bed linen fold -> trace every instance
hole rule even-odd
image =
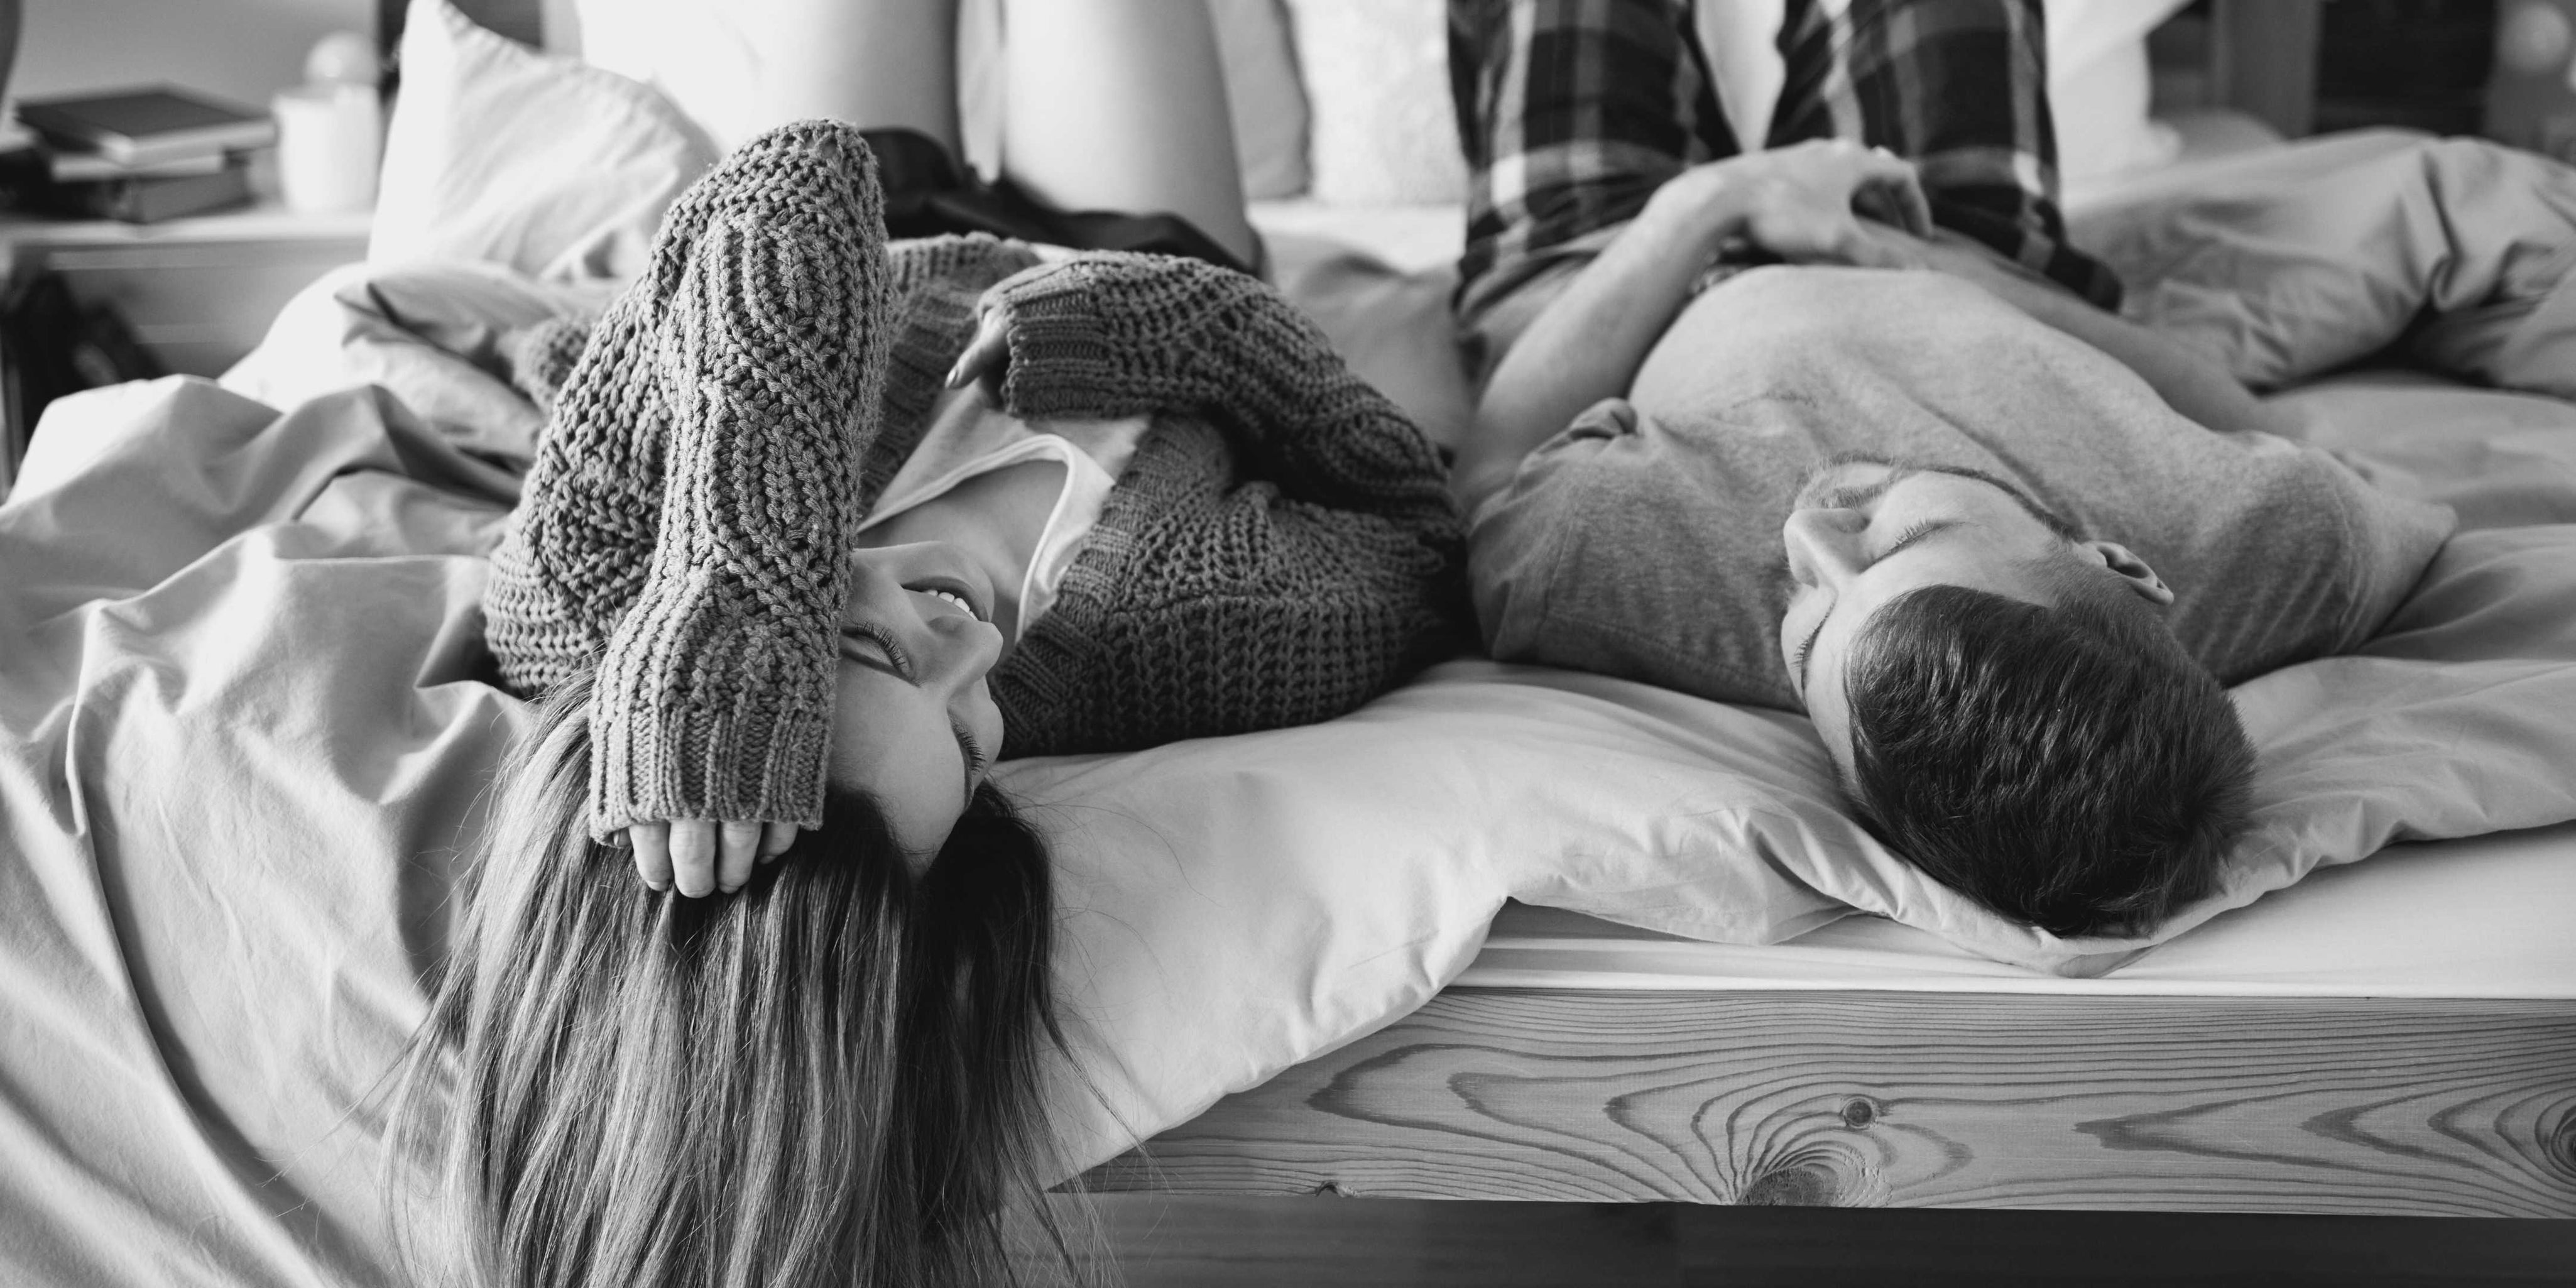
[[[310,1284],[390,1281],[377,1121],[367,1099],[422,1010],[416,975],[444,950],[447,872],[518,711],[467,675],[479,646],[480,545],[497,531],[506,476],[456,451],[378,389],[332,394],[287,414],[187,378],[99,391],[56,405],[26,474],[0,514],[0,1113],[0,1280],[14,1283]],[[312,666],[323,655],[366,658],[366,665]]]

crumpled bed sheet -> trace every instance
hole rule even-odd
[[[25,1282],[291,1284],[390,1280],[378,1081],[422,1010],[417,977],[443,950],[458,859],[472,845],[491,768],[525,713],[474,676],[483,560],[513,493],[514,431],[492,419],[494,372],[402,311],[454,307],[459,334],[481,334],[473,293],[425,270],[338,278],[289,311],[336,352],[263,355],[284,412],[194,379],[121,386],[57,404],[0,519],[0,1150],[0,1278]],[[1073,1162],[1088,1163],[1411,1010],[1467,964],[1507,896],[1689,935],[1756,943],[1786,939],[1863,908],[2035,969],[2098,973],[2138,953],[2137,941],[2061,941],[2001,924],[1921,881],[1842,818],[1811,729],[1795,717],[1719,706],[1602,678],[1461,660],[1332,724],[1122,755],[1015,763],[1006,777],[1058,843],[1065,906],[1063,971],[1081,1067],[1060,1112]],[[2370,447],[2387,479],[2513,526],[2463,533],[2370,655],[2309,663],[2242,686],[2237,695],[2264,758],[2259,828],[2225,894],[2171,930],[2397,840],[2470,835],[2576,818],[2576,416],[2563,403],[2486,393],[2505,414],[2422,424]],[[353,368],[388,384],[322,393]]]

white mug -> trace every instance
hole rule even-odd
[[[381,107],[373,86],[345,83],[315,83],[281,91],[271,103],[278,127],[277,162],[285,201],[291,209],[308,212],[347,212],[368,210],[373,205],[382,144]]]

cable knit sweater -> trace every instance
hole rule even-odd
[[[1394,405],[1347,370],[1312,322],[1258,280],[1196,261],[1106,253],[1043,266],[1026,246],[975,236],[884,245],[872,162],[854,130],[810,121],[756,138],[690,191],[667,220],[648,275],[602,317],[555,392],[551,375],[573,348],[560,328],[527,344],[522,378],[550,403],[550,423],[486,597],[487,634],[509,685],[533,694],[593,664],[592,829],[603,837],[639,819],[693,817],[819,823],[847,554],[862,518],[929,427],[930,411],[986,300],[1010,319],[1002,406],[1016,416],[1153,417],[1050,608],[990,678],[1013,755],[1118,750],[1322,720],[1346,712],[1466,640],[1461,527],[1435,449]]]

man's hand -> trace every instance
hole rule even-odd
[[[1791,262],[1890,268],[1922,267],[1921,260],[1907,253],[1910,239],[1882,235],[1891,228],[1921,239],[1931,233],[1930,213],[1914,165],[1886,150],[1834,138],[1741,155],[1695,167],[1658,190],[1656,199],[1681,206],[1720,239],[1745,241]]]
[[[684,897],[703,897],[720,889],[727,894],[738,890],[748,881],[755,863],[768,863],[787,850],[800,830],[795,824],[686,819],[635,824],[627,830],[638,873],[649,887],[659,892],[675,885]]]
[[[1844,141],[1819,141],[1726,159],[1691,168],[1658,187],[1638,216],[1534,320],[1490,375],[1452,471],[1453,491],[1468,514],[1512,479],[1523,457],[1600,399],[1624,395],[1644,358],[1691,296],[1704,269],[1730,244],[1752,243],[1792,261],[1897,268],[1920,267],[1905,231],[1929,232],[1929,210],[1912,165],[1890,153]]]
[[[981,383],[992,404],[1001,406],[1003,382],[1007,379],[1012,321],[1009,306],[988,295],[979,308],[977,327],[967,347],[946,375],[946,388],[960,388],[972,383]]]

